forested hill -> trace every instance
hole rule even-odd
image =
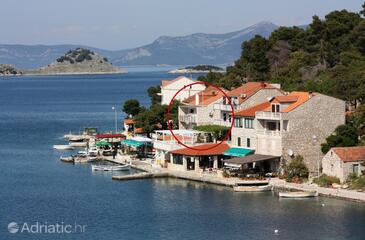
[[[281,83],[285,90],[300,90],[317,91],[346,100],[353,104],[364,101],[365,97],[365,3],[362,10],[358,13],[345,10],[332,12],[326,15],[324,19],[314,16],[312,22],[307,28],[293,27],[281,27],[275,30],[267,39],[258,35],[242,44],[243,51],[240,57],[232,67],[227,68],[227,74],[213,73],[208,74],[207,78],[202,77],[200,80],[213,82],[227,88],[235,87],[246,81],[268,81]]]

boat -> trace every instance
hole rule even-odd
[[[92,165],[92,171],[125,171],[130,169],[130,166],[128,165]]]
[[[74,160],[74,157],[70,156],[69,157],[65,157],[61,156],[60,159],[61,161],[71,163],[72,162],[73,164]]]
[[[89,156],[98,156],[99,151],[98,148],[94,147],[90,147],[88,150],[88,151]]]
[[[87,146],[87,142],[70,142],[69,145],[73,147],[86,147]]]
[[[265,185],[261,186],[234,186],[233,189],[236,192],[257,192],[272,191],[272,186],[270,185]]]
[[[86,141],[90,139],[90,136],[86,135],[69,135],[67,140],[71,142],[82,142]]]
[[[316,197],[318,196],[318,192],[314,191],[309,192],[297,191],[295,192],[279,192],[279,197],[286,198],[303,198]]]
[[[53,148],[57,150],[70,150],[74,149],[74,147],[70,145],[53,145]]]

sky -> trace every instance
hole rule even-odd
[[[220,0],[105,0],[0,0],[0,44],[80,44],[112,50],[126,49],[136,47],[150,43],[160,36],[182,36],[198,32],[211,33],[224,33],[239,30],[262,21],[269,21],[275,24],[289,26],[306,24],[310,22],[313,15],[317,15],[323,18],[329,11],[346,9],[352,11],[359,12],[365,0]]]

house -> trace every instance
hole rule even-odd
[[[284,94],[277,85],[267,84],[269,83],[252,82],[248,82],[237,88],[230,91],[223,89],[220,91],[213,87],[210,87],[187,99],[179,107],[179,128],[184,129],[190,129],[198,125],[203,125],[212,124],[226,126],[231,126],[231,115],[232,109],[226,96],[222,92],[223,90],[230,99],[235,111],[246,108],[255,104],[265,101],[269,98]]]
[[[159,130],[154,133],[152,137],[153,141],[153,146],[156,152],[155,157],[155,164],[169,168],[174,168],[174,164],[171,160],[170,152],[175,150],[184,148],[184,146],[179,143],[176,138],[182,143],[186,145],[193,146],[201,145],[203,144],[212,143],[213,139],[210,133],[206,133],[201,131],[189,130],[183,130],[181,129],[177,130],[172,130],[174,135],[168,130]]]
[[[178,111],[179,119],[179,129],[193,129],[194,126],[212,124],[213,122],[212,118],[213,116],[213,105],[219,101],[224,95],[222,91],[226,91],[224,89],[221,91],[209,85],[206,89],[184,100],[180,106]]]
[[[360,146],[356,147],[339,147],[331,148],[329,152],[323,157],[322,162],[322,173],[330,176],[334,176],[340,179],[341,183],[345,182],[350,174],[354,173],[359,176],[362,173],[360,172],[365,170],[365,167],[361,165],[365,160],[365,146]]]
[[[336,127],[345,123],[345,101],[317,93],[303,92],[293,92],[286,95],[278,96],[272,98],[268,101],[263,102],[237,112],[235,116],[231,142],[233,146],[242,147],[255,150],[255,154],[269,155],[275,157],[281,157],[283,162],[290,161],[291,158],[297,155],[301,155],[312,173],[318,172],[321,154],[321,143],[325,142],[326,137],[333,133]]]
[[[227,96],[228,96],[231,102],[235,112],[239,111],[267,100],[269,98],[276,97],[274,96],[284,95],[284,92],[280,90],[280,85],[275,84],[271,84],[263,82],[247,82],[241,86],[232,90],[227,92]],[[219,102],[215,102],[213,106],[214,113],[213,114],[213,120],[214,124],[218,125],[227,126],[231,126],[231,120],[232,122],[231,113],[232,109],[226,96],[223,96]]]
[[[228,144],[224,143],[217,145],[214,143],[209,144],[205,144],[196,146],[193,148],[195,149],[185,148],[174,150],[170,152],[170,157],[171,161],[170,166],[174,166],[174,170],[190,171],[194,171],[199,172],[205,169],[211,168],[216,169],[223,167],[224,152],[230,148]]]
[[[197,82],[189,78],[182,76],[172,80],[162,80],[161,89],[161,104],[164,105],[169,105],[171,100],[172,100],[176,93],[185,86],[189,85],[190,84],[195,83]],[[180,92],[176,95],[175,100],[183,101],[185,99],[205,89],[205,85],[201,84],[196,84],[187,87]]]

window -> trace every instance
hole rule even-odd
[[[283,129],[284,131],[288,131],[289,129],[288,120],[284,120],[283,123]]]
[[[173,155],[173,164],[177,164],[182,165],[183,163],[183,156],[181,155]]]
[[[268,130],[273,131],[277,130],[276,129],[276,122],[267,122],[267,126]]]
[[[280,105],[278,104],[273,104],[271,105],[272,109],[272,112],[280,112]]]
[[[239,136],[237,139],[237,146],[239,146],[240,148],[241,144],[241,138]]]
[[[357,176],[359,173],[359,164],[353,164],[352,167],[352,172],[356,174]]]
[[[227,121],[227,113],[223,113],[223,121]]]
[[[195,113],[194,108],[190,108],[189,111],[190,114],[194,114]]]
[[[241,128],[242,126],[242,125],[241,122],[242,124],[241,118],[234,118],[234,127]]]
[[[253,120],[255,119],[249,118],[245,118],[244,120],[245,128],[249,129],[253,129]]]
[[[249,149],[251,147],[251,143],[250,138],[247,138],[247,140],[246,144]]]

